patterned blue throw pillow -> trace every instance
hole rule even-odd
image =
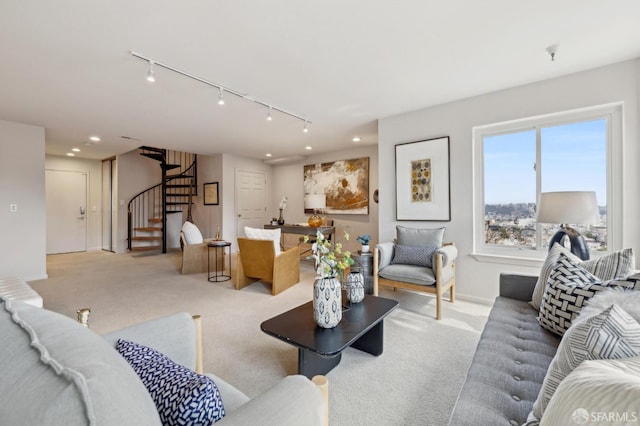
[[[145,346],[119,338],[116,346],[117,350],[128,362],[140,378],[154,401],[163,425],[210,425],[224,417],[225,413],[219,390],[214,382],[208,377],[198,374],[193,371],[174,362],[165,355]]]
[[[393,264],[403,264],[421,266],[432,268],[432,261],[433,253],[437,250],[437,246],[420,246],[418,247],[414,246],[398,245],[395,246],[394,252],[394,256],[391,262]]]

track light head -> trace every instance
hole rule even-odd
[[[224,89],[223,88],[219,88],[219,92],[218,103],[220,105],[224,105],[225,103],[224,96],[223,91],[224,93]]]
[[[269,106],[267,118],[268,121],[272,121],[272,108],[273,107]]]
[[[156,81],[155,76],[155,71],[154,67],[155,63],[153,60],[149,60],[149,68],[146,79],[148,80],[146,81],[153,83]]]
[[[307,125],[307,121],[305,119],[304,124],[303,132],[305,133],[308,133],[309,130]]]

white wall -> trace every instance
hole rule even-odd
[[[537,274],[538,269],[515,265],[478,262],[472,257],[473,195],[472,127],[476,126],[620,101],[624,102],[624,178],[623,247],[634,247],[636,253],[640,253],[640,227],[638,222],[640,177],[637,165],[640,159],[638,139],[639,124],[638,113],[640,70],[640,60],[633,60],[571,75],[501,91],[379,120],[379,145],[380,215],[379,226],[380,240],[394,239],[396,224],[428,228],[446,225],[445,239],[455,242],[460,253],[457,264],[457,294],[468,299],[490,301],[498,294],[499,272],[508,271]],[[451,162],[451,222],[395,222],[395,183],[394,144],[428,139],[441,136],[450,136]]]
[[[346,215],[332,214],[326,216],[334,220],[336,228],[336,237],[338,241],[342,242],[345,249],[354,252],[359,249],[360,245],[355,239],[358,235],[369,233],[372,237],[371,245],[378,243],[378,205],[373,200],[373,193],[378,187],[378,154],[376,146],[364,146],[334,152],[310,156],[303,160],[295,163],[278,166],[274,166],[273,175],[273,195],[270,199],[271,203],[268,210],[269,217],[278,216],[278,209],[281,198],[287,196],[288,202],[284,213],[284,217],[287,223],[303,223],[308,221],[309,215],[304,213],[304,189],[303,185],[304,177],[303,169],[305,165],[358,158],[369,157],[369,215]],[[351,237],[349,241],[344,241],[343,232],[348,229]]]
[[[28,281],[47,278],[46,265],[46,217],[44,128],[0,120],[0,145],[1,149],[0,162],[0,233],[2,240],[0,247],[0,279],[13,276],[20,277]],[[10,212],[9,204],[18,204],[17,212]]]
[[[80,172],[86,173],[88,178],[87,211],[87,251],[102,250],[102,180],[102,162],[99,160],[91,160],[47,155],[45,158],[45,166],[46,170],[50,170]]]
[[[203,184],[207,183],[218,182],[219,197],[222,191],[223,172],[222,163],[222,155],[206,156],[198,155],[197,159],[198,175],[198,187],[197,191],[198,195],[193,198],[192,214],[193,222],[199,227],[204,238],[213,238],[219,226],[222,233],[223,204],[219,198],[219,205],[204,205],[203,188]]]

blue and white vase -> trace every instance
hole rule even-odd
[[[335,277],[317,277],[314,283],[314,292],[313,303],[314,319],[319,326],[323,328],[333,328],[338,325],[342,318],[342,303],[341,282]]]
[[[351,271],[347,278],[346,293],[347,299],[352,303],[359,303],[363,300],[365,295],[364,282],[364,278],[363,274],[359,271]]]

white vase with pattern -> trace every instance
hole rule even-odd
[[[323,328],[333,328],[338,325],[342,318],[342,303],[341,282],[335,277],[317,277],[314,283],[314,290],[313,305],[314,319],[319,326]]]

